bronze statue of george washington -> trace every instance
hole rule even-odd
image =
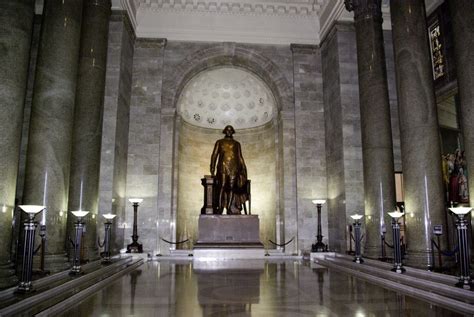
[[[233,135],[235,131],[233,127],[229,125],[224,128],[223,132],[226,136],[222,139],[216,141],[211,158],[210,169],[211,174],[213,177],[217,162],[217,173],[215,174],[216,186],[218,197],[218,213],[222,214],[225,207],[227,214],[241,214],[242,207],[244,206],[247,199],[247,169],[242,155],[241,146],[239,142],[233,139]]]

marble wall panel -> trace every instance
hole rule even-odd
[[[147,252],[158,253],[158,243],[157,226],[159,219],[157,208],[157,196],[159,185],[158,181],[160,146],[161,124],[161,95],[163,60],[163,55],[165,42],[161,40],[137,39],[134,50],[132,92],[130,114],[129,140],[127,170],[127,198],[137,197],[145,199],[139,206],[138,219],[138,229],[139,241]],[[127,228],[124,233],[126,237],[132,234],[133,213],[131,208],[126,208],[126,214]]]
[[[102,139],[99,191],[99,213],[104,214],[110,212],[117,214],[113,231],[115,239],[112,248],[112,253],[117,253],[124,245],[124,229],[127,225],[125,214],[126,202],[126,176],[128,152],[128,139],[132,70],[134,46],[134,35],[127,19],[122,11],[112,12],[109,26],[108,49],[105,92],[104,101],[104,113]],[[103,228],[99,225],[100,236],[103,237]]]
[[[306,251],[311,250],[311,244],[315,243],[315,238],[317,231],[317,208],[311,203],[311,199],[326,199],[327,195],[326,162],[324,117],[323,89],[321,57],[320,48],[316,46],[292,45],[294,73],[295,115],[296,155],[298,219],[298,229],[299,249]],[[323,240],[327,244],[327,209],[323,208],[322,214]]]

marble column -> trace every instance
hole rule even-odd
[[[383,36],[382,23],[381,0],[345,0],[346,9],[354,12],[355,27],[356,31],[360,110],[362,142],[365,212],[366,233],[365,238],[365,256],[373,258],[381,257],[381,235],[383,225],[390,227],[390,220],[387,212],[394,211],[396,204],[395,193],[393,149],[391,127],[390,106],[389,101]]]
[[[42,212],[40,221],[47,226],[46,231],[47,245],[46,269],[54,271],[66,268],[65,248],[67,203],[68,195],[71,145],[77,72],[82,14],[82,0],[67,1],[61,0],[50,0],[45,2],[35,79],[27,155],[24,195],[24,203],[45,205],[46,209]]]
[[[464,148],[467,161],[467,168],[470,175],[468,179],[468,184],[470,201],[470,206],[474,206],[474,110],[474,34],[474,1],[470,0],[458,0],[454,1],[448,1],[450,13],[452,18],[452,24],[454,36],[456,71],[460,104],[460,115]]]
[[[439,133],[431,64],[426,23],[424,1],[416,0],[392,0],[390,4],[397,84],[401,139],[402,161],[403,169],[406,215],[406,230],[408,247],[407,264],[426,268],[431,265],[431,239],[433,226],[442,224],[446,231],[444,193],[443,189]],[[446,246],[443,238],[441,249]]]
[[[10,260],[10,247],[12,235],[12,219],[14,208],[21,135],[30,51],[34,14],[34,0],[5,0],[0,2],[0,52],[0,136],[0,263],[0,289],[17,283],[12,264]]]
[[[111,0],[84,0],[84,6],[79,64],[76,92],[71,165],[68,210],[86,210],[91,212],[85,219],[86,225],[85,236],[83,241],[85,249],[84,255],[85,259],[93,259],[98,258],[97,239],[97,221],[102,224],[103,220],[98,218],[99,180],[101,151],[102,123],[104,101],[105,79],[108,39],[109,19],[111,9]],[[68,235],[73,236],[75,217],[69,212],[68,217]]]

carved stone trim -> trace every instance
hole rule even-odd
[[[317,51],[319,47],[318,45],[302,44],[291,44],[290,47],[293,53],[306,54],[313,54]]]
[[[354,19],[356,22],[360,20],[367,19],[373,19],[381,23],[383,22],[381,6],[382,6],[382,0],[344,0],[345,7],[349,11],[354,11]]]
[[[137,8],[157,11],[202,12],[207,12],[231,14],[246,14],[269,15],[293,15],[298,16],[317,15],[328,0],[246,0],[237,2],[232,0],[197,0],[193,1],[185,0],[135,0]]]

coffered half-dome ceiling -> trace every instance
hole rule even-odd
[[[224,67],[201,72],[190,80],[184,88],[178,101],[177,109],[183,120],[198,127],[221,129],[230,124],[236,129],[252,128],[263,125],[273,119],[276,107],[272,93],[263,81],[255,75],[247,71],[238,68]]]

